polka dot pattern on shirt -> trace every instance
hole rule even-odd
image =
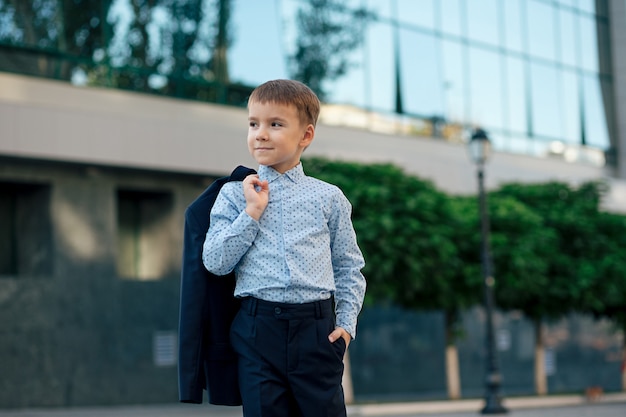
[[[350,217],[351,213],[350,203],[338,187],[305,175],[301,165],[299,165],[282,175],[271,168],[263,166],[259,167],[259,177],[269,181],[269,204],[258,222],[246,214],[241,182],[232,182],[224,185],[211,213],[211,224],[204,247],[203,260],[207,269],[218,274],[224,274],[234,269],[237,277],[235,295],[240,296],[253,296],[264,300],[289,303],[301,303],[327,299],[334,293],[337,306],[337,325],[345,328],[351,335],[355,335],[357,317],[362,305],[365,289],[365,280],[360,271],[365,263],[356,242],[356,238]]]

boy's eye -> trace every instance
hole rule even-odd
[[[274,127],[278,127],[282,126],[282,123],[278,122],[273,122],[272,125]]]
[[[257,125],[257,123],[252,121],[249,122],[249,127],[256,127]]]

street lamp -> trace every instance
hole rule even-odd
[[[484,298],[486,313],[486,334],[485,345],[487,353],[485,405],[481,412],[483,414],[503,414],[509,412],[501,403],[499,392],[501,381],[501,376],[499,371],[495,340],[493,318],[494,301],[493,288],[495,281],[493,274],[493,268],[490,250],[490,233],[489,218],[486,203],[486,194],[484,184],[484,166],[491,153],[491,144],[485,130],[477,129],[473,132],[469,145],[469,153],[477,168],[479,192],[479,204],[481,224],[481,261],[483,278]]]

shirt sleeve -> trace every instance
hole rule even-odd
[[[335,296],[337,321],[336,325],[345,329],[355,339],[356,333],[357,317],[362,307],[366,286],[366,281],[360,270],[366,265],[363,256],[358,246],[355,233],[351,219],[351,205],[345,196],[340,191],[335,201],[329,223],[329,228],[331,235],[331,255],[336,289]]]
[[[233,270],[251,246],[259,230],[258,222],[245,212],[245,199],[242,203],[237,199],[238,195],[234,191],[239,182],[232,182],[223,186],[214,204],[210,214],[210,226],[203,245],[202,257],[205,268],[216,275],[225,275]]]

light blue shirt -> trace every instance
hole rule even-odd
[[[240,297],[250,296],[269,301],[288,303],[306,303],[330,298],[334,293],[336,305],[337,324],[355,337],[357,318],[362,306],[366,283],[361,271],[365,263],[357,242],[351,219],[351,205],[338,187],[305,175],[301,163],[282,175],[270,167],[261,165],[258,172],[260,179],[269,181],[269,203],[258,222],[245,212],[246,203],[241,182],[229,182],[224,185],[215,202],[210,215],[210,226],[203,248],[203,263],[210,272],[221,276],[234,270],[237,278],[235,296]]]

